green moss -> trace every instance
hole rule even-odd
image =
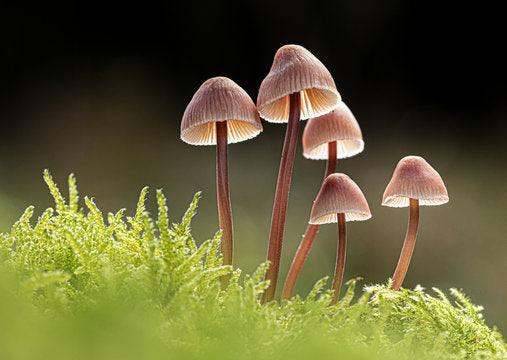
[[[2,234],[0,244],[0,359],[7,359],[135,359],[240,359],[375,358],[412,359],[416,357],[432,359],[507,359],[506,345],[499,333],[485,325],[480,307],[473,304],[458,290],[451,288],[449,297],[436,288],[430,293],[421,288],[396,292],[389,290],[388,284],[371,286],[356,291],[357,280],[349,280],[347,293],[337,306],[329,307],[331,293],[326,288],[326,279],[319,281],[308,296],[279,304],[260,305],[259,297],[267,285],[263,280],[267,265],[263,263],[253,275],[242,275],[240,270],[222,265],[219,249],[220,234],[200,244],[191,236],[191,222],[196,212],[200,194],[196,194],[182,220],[170,225],[164,194],[157,190],[158,218],[152,218],[144,209],[148,188],[142,190],[135,214],[130,218],[121,211],[103,215],[92,199],[84,197],[85,210],[79,208],[75,177],[69,176],[69,201],[65,199],[46,171],[44,178],[55,201],[55,209],[47,209],[36,221],[32,220],[34,209],[29,207],[8,233]],[[221,290],[220,276],[231,274],[230,287]]]

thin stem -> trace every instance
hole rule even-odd
[[[332,301],[332,306],[338,302],[340,294],[343,279],[345,263],[346,259],[346,228],[345,213],[338,213],[338,247],[337,252],[335,269],[332,287],[334,291]]]
[[[286,279],[283,290],[282,298],[287,300],[292,297],[294,287],[309,253],[314,240],[319,230],[320,226],[318,225],[310,224],[307,228],[303,238],[299,246],[295,255]]]
[[[270,263],[266,276],[266,280],[270,280],[270,284],[263,296],[262,302],[264,303],[273,300],[276,289],[279,270],[284,231],[285,220],[292,174],[293,164],[298,141],[298,136],[300,121],[301,94],[298,92],[290,95],[289,100],[290,104],[289,111],[289,116],[282,153],[274,200],[268,248],[267,259]]]
[[[334,141],[328,143],[328,155],[326,171],[324,179],[328,176],[334,173],[336,169],[337,159],[337,143],[338,142]]]
[[[295,285],[305,263],[315,238],[319,231],[320,225],[314,224],[310,224],[307,228],[302,240],[297,250],[287,276],[283,289],[282,298],[287,300],[291,298],[292,296]],[[328,155],[326,171],[324,177],[324,179],[335,171],[337,160],[337,143],[336,141],[328,143]]]
[[[403,246],[399,260],[393,276],[393,281],[391,289],[395,290],[399,290],[403,282],[407,272],[413,252],[415,245],[419,220],[419,200],[410,198],[410,205],[408,226]]]
[[[227,126],[226,120],[221,122],[216,122],[217,151],[216,154],[216,176],[217,198],[219,221],[219,225],[222,232],[221,245],[221,249],[223,257],[223,261],[225,265],[231,265],[233,256],[233,229],[232,214],[230,200],[228,175]]]

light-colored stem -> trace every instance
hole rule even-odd
[[[346,214],[342,213],[337,214],[338,220],[338,241],[336,261],[335,269],[332,288],[333,288],[334,292],[333,291],[332,306],[338,302],[340,295],[344,272],[346,257],[346,226],[345,215]]]
[[[285,137],[278,176],[273,207],[268,248],[267,259],[270,263],[265,279],[270,281],[270,285],[265,292],[262,299],[263,304],[273,300],[276,289],[279,271],[283,239],[286,214],[292,174],[293,164],[298,141],[298,135],[300,122],[301,94],[298,92],[290,95],[289,117]]]
[[[393,281],[391,289],[395,290],[399,290],[403,282],[407,272],[416,242],[419,219],[419,200],[410,198],[410,205],[408,226],[403,246],[399,260],[393,276]]]
[[[221,122],[216,122],[217,151],[216,154],[216,179],[219,222],[220,229],[222,230],[221,247],[224,265],[231,265],[233,257],[233,229],[232,214],[230,200],[228,175],[227,126],[226,120]]]
[[[310,224],[307,228],[302,240],[298,248],[294,257],[285,282],[282,294],[282,299],[291,299],[295,285],[310,251],[314,240],[319,231],[320,225],[314,224]],[[328,157],[325,175],[324,174],[324,179],[335,171],[337,160],[337,143],[336,141],[328,143]]]

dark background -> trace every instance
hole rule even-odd
[[[267,73],[277,47],[297,42],[312,51],[331,71],[345,102],[352,108],[362,128],[366,144],[365,153],[339,163],[339,170],[348,174],[364,189],[375,218],[365,223],[351,223],[346,277],[363,276],[366,283],[384,281],[393,272],[405,230],[407,211],[380,207],[380,198],[397,160],[408,154],[423,155],[440,173],[448,185],[451,201],[447,206],[423,209],[420,237],[405,285],[415,285],[463,288],[475,302],[486,305],[487,322],[506,328],[507,229],[506,152],[505,29],[503,11],[488,3],[387,1],[305,1],[195,2],[78,4],[4,5],[0,8],[0,120],[0,231],[6,231],[28,204],[37,204],[39,212],[51,202],[39,176],[48,167],[64,189],[66,175],[76,172],[82,194],[91,194],[106,212],[125,206],[132,212],[139,191],[143,185],[165,189],[174,219],[179,218],[196,190],[205,191],[194,229],[199,242],[212,235],[216,228],[214,181],[214,147],[191,147],[179,141],[179,125],[184,108],[199,85],[210,76],[230,76],[255,99],[260,82]],[[257,139],[230,147],[230,177],[235,224],[237,265],[250,272],[264,259],[274,187],[285,126],[264,123],[265,132]],[[306,160],[297,155],[286,230],[282,278],[306,225],[308,212],[324,172],[324,163]],[[335,227],[323,227],[298,288],[303,295],[317,278],[332,274],[335,246]]]

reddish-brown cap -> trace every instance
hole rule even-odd
[[[301,97],[301,112],[300,116],[302,120],[322,115],[332,110],[341,98],[331,75],[327,69],[316,57],[303,47],[296,45],[285,45],[279,49],[275,55],[270,71],[261,84],[258,95],[257,104],[261,116],[269,122],[283,123],[288,121],[289,111],[289,95],[300,91]]]
[[[257,136],[262,130],[262,125],[255,105],[247,93],[238,85],[233,81],[225,77],[214,77],[204,82],[196,92],[187,107],[184,113],[181,124],[181,139],[185,142],[194,145],[216,145],[216,129],[215,122],[223,121],[227,121],[228,134],[228,143],[234,143],[243,141]]]
[[[345,103],[340,102],[336,108],[331,112],[326,114],[309,120],[305,127],[302,138],[303,148],[303,154],[306,158],[319,160],[328,158],[328,148],[327,144],[336,140],[337,146],[337,159],[345,158],[353,156],[363,151],[364,145],[361,130],[357,121],[352,113]]]
[[[371,213],[367,201],[358,185],[345,174],[337,173],[328,176],[325,180],[313,204],[309,224],[316,224],[337,223],[337,213],[344,213],[346,221],[363,221],[371,218]]]
[[[409,198],[418,199],[420,205],[428,205],[426,206],[446,204],[449,200],[448,193],[444,183],[441,177],[437,171],[421,157],[417,156],[407,156],[400,160],[395,169],[392,177],[383,195],[382,205],[392,207],[405,207],[409,206]]]

